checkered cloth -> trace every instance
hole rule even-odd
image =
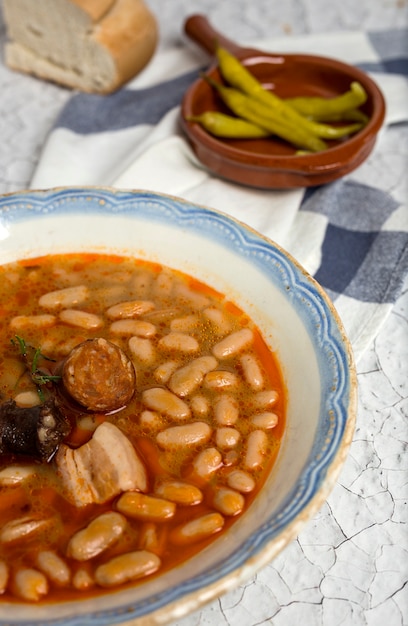
[[[157,52],[150,64],[131,82],[115,94],[107,96],[74,94],[59,116],[47,140],[31,184],[32,189],[71,185],[97,185],[149,190],[171,194],[221,211],[241,220],[278,243],[291,253],[325,288],[337,308],[358,359],[373,339],[390,311],[401,289],[408,267],[408,210],[386,192],[358,181],[358,171],[334,183],[306,190],[268,191],[247,188],[216,178],[198,163],[179,128],[179,106],[184,93],[208,62],[208,57],[195,48],[186,46]],[[387,104],[386,126],[382,131],[371,159],[375,162],[375,153],[381,153],[381,142],[390,125],[407,123],[408,114],[408,31],[403,30],[367,33],[351,32],[256,42],[256,47],[273,52],[301,52],[335,57],[358,66],[370,74],[383,90]]]

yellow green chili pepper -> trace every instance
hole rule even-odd
[[[315,152],[321,151],[327,148],[325,142],[310,133],[302,127],[297,126],[280,114],[279,110],[274,109],[272,110],[262,102],[246,95],[237,89],[225,86],[213,80],[210,76],[205,75],[202,77],[210,83],[217,91],[224,102],[234,114],[248,121],[256,124],[296,146],[296,147],[306,149]]]
[[[369,122],[369,116],[362,111],[358,109],[351,109],[335,116],[334,113],[328,121],[351,121],[358,122],[364,126]]]
[[[296,125],[298,130],[302,129],[309,134],[325,139],[337,139],[349,134],[358,130],[361,126],[356,127],[352,129],[344,129],[323,124],[314,121],[307,118],[272,92],[265,89],[262,85],[237,58],[222,47],[218,46],[216,52],[220,71],[223,77],[228,84],[240,90],[247,95],[266,105],[273,111],[289,123]],[[351,108],[355,108],[354,104]]]
[[[304,116],[316,121],[335,122],[344,122],[348,121],[353,122],[360,123],[362,127],[366,125],[369,120],[369,116],[362,111],[358,109],[351,109],[351,110],[336,114],[332,113],[327,113],[327,117],[323,121],[322,117],[312,115]],[[290,99],[287,99],[286,102],[290,105]]]
[[[218,137],[239,139],[264,138],[271,135],[269,131],[255,124],[243,119],[235,117],[216,111],[207,111],[199,115],[187,117],[185,121],[197,122],[206,130],[211,134]]]
[[[367,101],[367,94],[362,86],[359,82],[355,81],[351,83],[349,91],[333,98],[311,97],[297,97],[284,100],[288,104],[298,112],[311,119],[316,119],[330,121],[344,118],[338,117],[344,115],[351,111],[356,109]]]

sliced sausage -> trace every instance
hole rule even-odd
[[[134,393],[136,380],[133,364],[123,351],[116,345],[102,338],[96,338],[82,343],[75,347],[68,356],[63,364],[62,373],[63,384],[68,394],[80,404],[91,411],[107,412],[118,409],[126,405],[131,399]]]

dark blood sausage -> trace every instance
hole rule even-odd
[[[49,461],[57,450],[60,444],[69,432],[71,428],[70,422],[59,409],[54,398],[52,397],[42,404],[29,408],[19,408],[13,400],[8,401],[0,405],[0,454],[8,453],[31,456],[42,461]]]
[[[108,412],[124,407],[131,399],[134,393],[136,380],[133,364],[119,347],[103,338],[96,338],[84,342],[75,347],[65,360],[62,370],[62,379],[64,387],[68,394],[81,405],[90,411],[97,412]]]

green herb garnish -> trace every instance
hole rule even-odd
[[[11,343],[15,346],[17,345],[21,356],[22,356],[31,378],[36,387],[41,403],[46,399],[42,388],[50,383],[57,382],[61,379],[61,376],[49,374],[43,371],[39,365],[40,358],[46,361],[55,362],[55,360],[46,356],[42,353],[40,348],[35,348],[26,343],[26,342],[22,337],[15,335],[15,340],[11,338]]]

